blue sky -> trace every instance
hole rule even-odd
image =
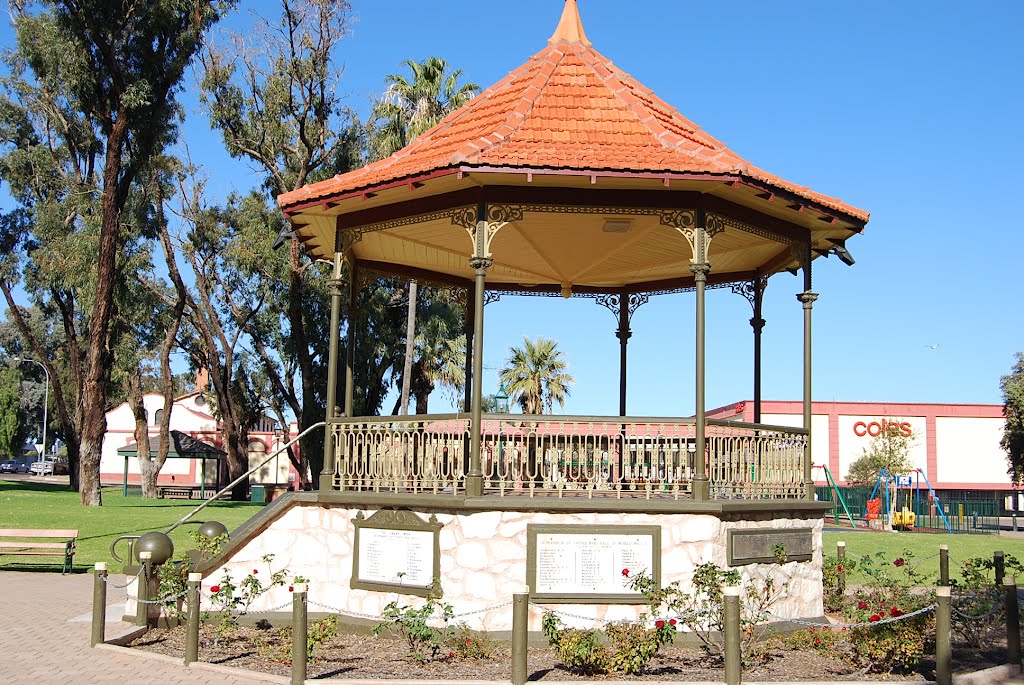
[[[697,2],[674,0],[578,0],[584,24],[594,47],[737,153],[770,172],[872,212],[867,231],[847,243],[858,263],[850,269],[834,258],[815,260],[814,400],[1000,403],[999,380],[1024,346],[1018,300],[1024,237],[1017,166],[1024,150],[1021,132],[1024,2]],[[346,69],[341,85],[350,105],[365,116],[387,73],[398,71],[402,60],[441,56],[486,88],[544,47],[560,16],[562,0],[472,1],[353,0],[354,25],[338,56]],[[618,343],[612,314],[589,300],[508,297],[486,308],[485,393],[496,389],[496,374],[510,347],[525,336],[557,339],[577,381],[565,413],[617,414]],[[636,312],[630,344],[629,414],[678,416],[693,413],[693,295],[659,296]],[[750,306],[742,297],[722,289],[709,293],[707,405],[712,407],[752,397]],[[765,301],[763,389],[766,399],[801,398],[801,307],[795,298],[801,279],[783,273],[770,279]],[[192,106],[185,135],[195,157],[206,164],[214,192],[250,189],[259,179],[246,165],[226,159],[202,112]],[[244,27],[247,11],[276,12],[276,2],[244,2],[230,26]],[[440,393],[432,399],[431,410],[445,409]]]

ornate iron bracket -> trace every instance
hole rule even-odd
[[[671,227],[680,233],[689,244],[692,256],[691,262],[706,262],[711,242],[715,235],[725,230],[726,222],[724,218],[707,212],[704,216],[703,242],[698,245],[698,210],[667,210],[660,212],[661,224]]]
[[[730,288],[733,293],[743,296],[751,306],[755,313],[760,309],[759,304],[759,300],[763,298],[763,294],[768,284],[768,277],[760,277],[755,280],[745,281],[731,284]]]
[[[618,323],[620,306],[623,295],[618,293],[610,293],[608,294],[598,294],[593,296],[596,303],[612,312]],[[650,297],[649,293],[631,293],[625,296],[628,298],[627,305],[627,325],[631,320],[634,313],[641,306],[649,302]]]

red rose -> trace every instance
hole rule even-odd
[[[842,573],[844,569],[843,566],[839,565],[837,567],[837,572]]]
[[[880,620],[880,616],[876,614],[873,614],[869,619],[870,622],[876,622]]]
[[[898,558],[894,560],[893,565],[897,567],[901,567],[905,565],[905,560],[902,558]]]
[[[219,585],[215,585],[211,586],[210,590],[212,593],[216,593],[220,592],[221,589]]]
[[[290,586],[289,585],[288,590],[290,593],[294,592],[294,586]]]
[[[252,573],[253,575],[257,575],[258,574],[258,570],[257,569],[253,569]]]
[[[449,657],[454,657],[455,655],[455,654],[452,650],[449,654]]]
[[[904,612],[903,612],[898,608],[893,606],[890,610],[890,615],[893,617],[897,617],[902,616]]]
[[[665,624],[665,620],[657,620],[655,624],[658,629],[664,628]]]
[[[629,570],[628,568],[624,568],[621,572],[622,576],[628,576],[629,574]]]
[[[466,638],[465,643],[466,645],[470,645],[472,641],[471,642],[471,638]]]
[[[675,620],[674,618],[669,620],[669,624],[673,626],[675,626],[677,623],[676,618]]]
[[[816,638],[814,641],[815,646],[816,645],[820,645],[821,643],[821,642],[820,638]]]
[[[845,627],[842,627],[842,631],[847,631],[847,627],[843,626]]]
[[[866,610],[868,607],[867,603],[864,601],[859,601],[857,607],[861,610]]]
[[[964,565],[966,567],[970,567],[972,565],[970,561],[966,561]]]

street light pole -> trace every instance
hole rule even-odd
[[[46,460],[46,447],[47,427],[48,393],[50,381],[50,376],[48,371],[42,363],[36,360],[17,357],[12,357],[13,361],[33,363],[39,365],[43,370],[46,377],[46,382],[44,394],[44,405],[42,435],[42,450],[41,459]]]

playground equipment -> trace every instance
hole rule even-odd
[[[838,487],[827,466],[823,465],[813,465],[811,469],[822,469],[825,474],[827,482],[836,499],[841,505],[852,527],[856,528],[857,526]],[[837,509],[834,509],[835,522],[838,526],[839,520],[839,514]]]
[[[920,469],[914,469],[908,474],[902,475],[890,474],[887,469],[882,469],[871,494],[869,501],[875,500],[880,486],[885,482],[884,495],[884,512],[883,525],[887,522],[891,523],[894,528],[909,530],[913,528],[919,512],[921,484],[922,479],[948,532],[952,533],[952,527],[944,512],[938,497],[926,476]],[[904,506],[898,511],[894,511],[899,501],[899,493],[901,488],[906,489]],[[894,501],[890,502],[890,481],[894,486]],[[913,508],[911,508],[911,492],[913,492]]]

